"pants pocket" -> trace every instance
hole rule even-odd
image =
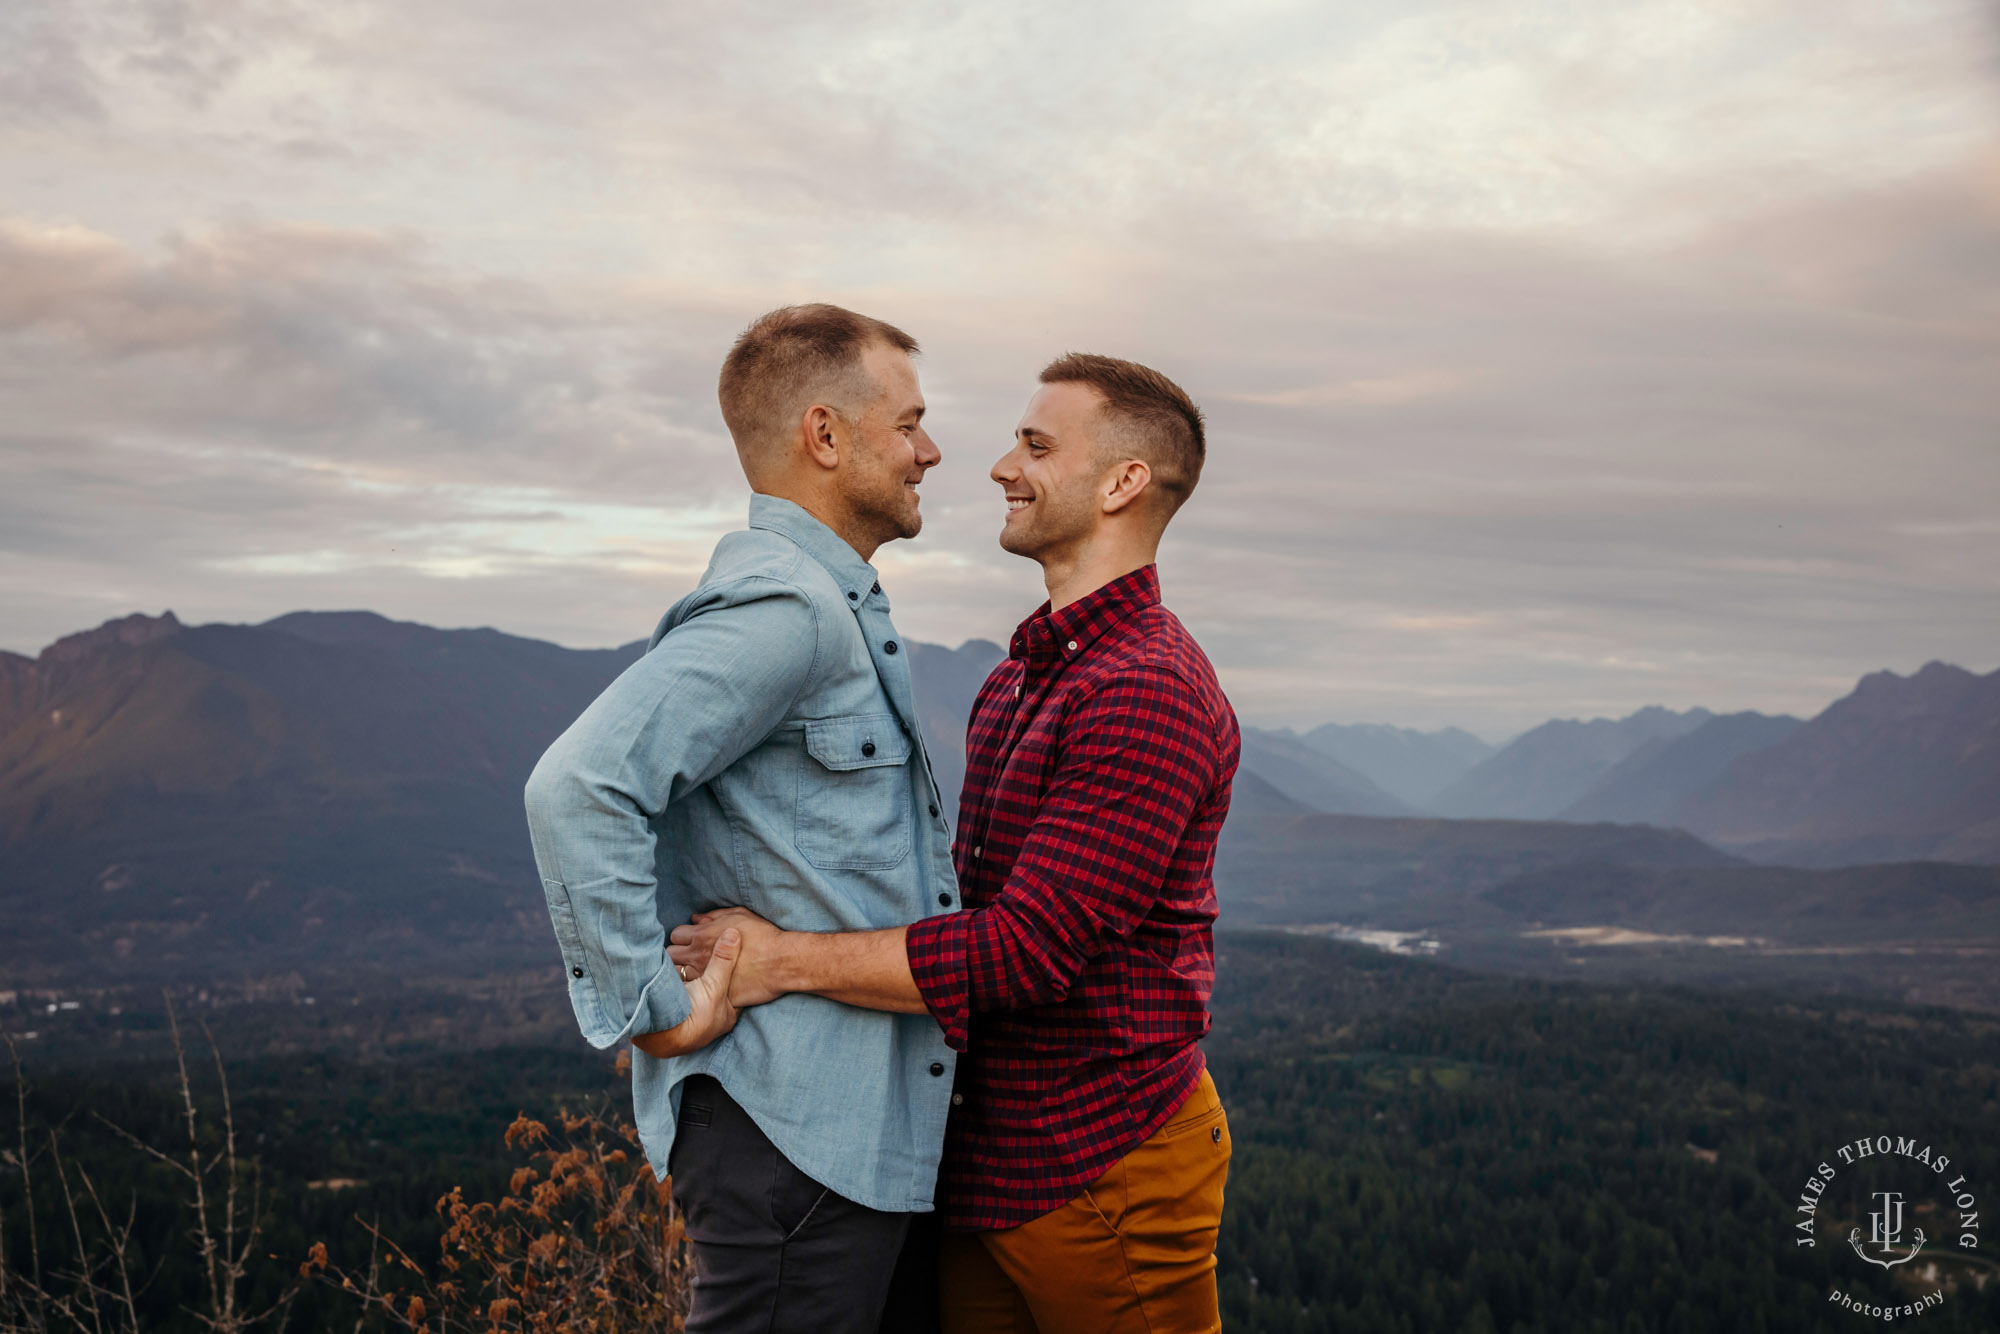
[[[679,1130],[696,1129],[705,1129],[712,1126],[714,1117],[714,1099],[710,1090],[684,1086],[677,1124]]]
[[[1205,1070],[1196,1085],[1184,1102],[1155,1134],[1158,1139],[1172,1139],[1198,1129],[1205,1131],[1212,1131],[1212,1124],[1223,1118],[1223,1109],[1209,1074]]]
[[[830,1190],[803,1173],[780,1154],[774,1154],[775,1168],[771,1199],[771,1210],[773,1221],[780,1236],[789,1241],[803,1229],[830,1194]]]

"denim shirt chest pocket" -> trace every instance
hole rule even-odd
[[[912,825],[910,776],[907,771],[913,742],[895,713],[850,714],[805,723],[805,758],[800,767],[794,840],[802,856],[821,869],[885,869],[899,865],[910,854]]]

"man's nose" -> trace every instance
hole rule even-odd
[[[919,466],[927,469],[941,461],[941,451],[928,433],[920,428],[917,433],[918,439],[916,454],[916,461]]]
[[[1005,486],[1014,478],[1018,476],[1018,468],[1013,465],[1016,451],[1010,450],[996,461],[989,473],[990,480]]]

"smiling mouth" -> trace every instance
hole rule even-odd
[[[1007,497],[1007,507],[1009,513],[1017,512],[1032,503],[1030,499]]]

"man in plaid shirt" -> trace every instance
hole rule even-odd
[[[1072,353],[1047,366],[1009,452],[991,471],[1008,499],[1002,547],[1042,564],[1050,600],[1020,626],[975,703],[954,857],[962,909],[892,930],[841,934],[783,932],[739,908],[707,914],[673,932],[675,962],[699,969],[724,928],[743,934],[730,996],[746,1007],[798,991],[872,1009],[933,1014],[959,1059],[940,1175],[942,1321],[946,1331],[1212,1331],[1219,1328],[1213,1255],[1230,1147],[1227,1122],[1199,1050],[1213,978],[1213,859],[1240,750],[1237,723],[1206,656],[1160,599],[1154,556],[1166,524],[1197,483],[1204,452],[1202,415],[1185,393],[1159,372],[1112,358]]]

